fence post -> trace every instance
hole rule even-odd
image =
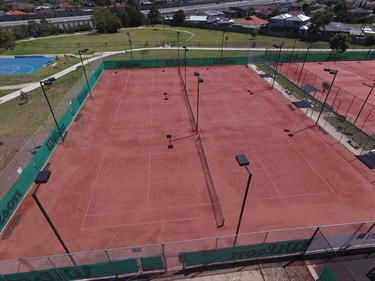
[[[165,267],[165,271],[168,272],[168,264],[165,251],[165,243],[163,242],[161,243],[162,251],[162,255],[164,262]]]
[[[0,276],[3,280],[8,281],[4,276],[5,275],[0,274]]]
[[[106,249],[104,249],[104,251],[109,262],[111,266],[112,270],[115,275],[116,279],[118,278],[118,274],[112,262],[108,253],[108,250]]]
[[[262,245],[266,242],[268,235],[269,231],[267,231],[262,243]],[[257,257],[256,262],[259,263],[259,257],[260,251],[257,252]]]
[[[54,269],[58,272],[58,274],[62,279],[63,280],[65,281],[66,280],[60,271],[59,268],[57,268],[50,258],[51,257],[47,257],[47,258],[52,265]]]
[[[305,248],[301,253],[301,255],[302,259],[305,254],[308,248],[311,244],[314,239],[315,236],[318,232],[320,228],[318,226],[317,228],[308,242]]]
[[[215,249],[214,254],[214,259],[213,266],[215,264],[216,258],[216,254],[218,247],[218,243],[219,237],[216,237]]]
[[[332,247],[322,232],[321,233],[321,234],[323,238],[329,246],[336,257],[345,270],[349,275],[352,279],[354,281],[355,281],[355,279],[351,274],[349,270],[347,269],[345,265],[339,257],[336,252]]]

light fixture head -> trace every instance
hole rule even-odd
[[[200,76],[200,73],[196,71],[197,72],[194,72],[195,77],[196,76]]]
[[[40,184],[47,183],[51,175],[51,171],[47,170],[44,170],[39,172],[34,180],[35,185],[36,184]]]
[[[239,155],[235,155],[237,156],[235,157],[239,165],[239,166],[243,167],[241,166],[247,166],[249,165],[249,161],[245,155],[243,154]]]
[[[198,78],[198,83],[203,83],[204,81],[205,80],[201,77]]]
[[[54,83],[50,80],[46,80],[39,82],[47,86],[51,85]]]

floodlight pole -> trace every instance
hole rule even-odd
[[[236,244],[240,228],[244,210],[246,203],[252,177],[252,173],[250,171],[247,166],[249,165],[249,161],[245,155],[238,155],[237,154],[236,159],[240,167],[241,166],[245,167],[248,173],[248,179],[245,192],[241,209],[238,223],[235,235],[235,238],[233,246],[234,248],[236,245]]]
[[[83,68],[86,81],[87,85],[87,86],[89,90],[90,97],[92,97],[91,88],[90,88],[86,72],[85,67],[83,63],[81,53],[85,53],[90,50],[86,48],[85,49],[79,50],[79,52],[81,63]]]
[[[62,141],[64,144],[64,138],[55,116],[52,108],[46,93],[44,88],[43,85],[52,85],[52,81],[53,81],[52,79],[50,80],[41,81],[39,82],[46,100],[53,118],[56,126],[59,132]]]
[[[273,46],[278,49],[279,49],[279,51],[277,55],[276,65],[274,69],[274,72],[272,84],[272,88],[274,88],[274,85],[276,77],[277,70],[279,62],[281,51],[283,44],[278,45],[274,44]]]
[[[39,174],[44,174],[46,177],[46,181],[42,181],[40,182],[36,181],[34,182],[38,184],[35,190],[33,191],[32,196],[37,205],[53,231],[57,238],[72,262],[75,266],[77,266],[70,252],[59,233],[53,223],[43,206],[38,198],[36,194],[41,184],[47,182],[49,177],[51,173],[50,171],[40,171],[38,175],[39,177]]]
[[[194,74],[197,78],[197,107],[196,111],[197,111],[196,130],[196,133],[198,136],[199,132],[199,125],[198,127],[199,121],[199,113],[200,95],[200,83],[203,83],[204,81],[205,80],[201,77],[199,72],[194,72]]]
[[[318,124],[318,122],[322,113],[326,103],[329,95],[333,86],[334,82],[338,72],[338,70],[333,70],[329,68],[324,68],[324,71],[326,71],[335,76],[333,78],[327,94],[324,100],[322,107],[320,111],[317,119],[315,125],[316,127]]]
[[[179,50],[179,39],[180,33],[178,30],[177,34],[177,38],[178,50],[178,67],[180,65],[180,61]]]
[[[187,68],[187,58],[186,60],[187,52],[190,50],[185,46],[183,46],[184,52],[184,64],[185,68],[184,66],[185,70],[184,68],[185,72],[184,70],[185,74],[184,72],[185,76],[184,87],[185,93],[187,93],[187,78],[186,80],[187,76],[186,78]]]
[[[129,32],[125,33],[128,35],[128,39],[130,48],[131,55],[132,65],[132,68],[134,64],[133,57],[132,46],[131,37]]]
[[[297,86],[298,86],[301,78],[305,63],[307,59],[307,58],[310,48],[312,48],[312,46],[309,46],[307,49],[304,59],[302,66],[301,73],[300,71],[299,77],[297,82]]]
[[[223,51],[224,37],[225,32],[223,29],[222,38],[221,46],[220,59],[220,66],[222,63],[222,59]]]
[[[361,105],[361,109],[359,111],[358,115],[357,115],[355,120],[354,120],[353,124],[354,126],[359,117],[361,113],[369,98],[375,86],[375,83],[374,83],[367,96],[362,106]]]

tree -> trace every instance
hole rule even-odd
[[[118,31],[121,27],[121,22],[119,18],[115,15],[110,12],[107,8],[101,7],[95,7],[94,10],[93,21],[96,28],[99,33],[113,33],[118,32]]]
[[[258,30],[254,29],[252,30],[251,30],[250,34],[254,40],[255,40],[255,39],[258,35]]]
[[[0,51],[2,51],[13,50],[15,47],[15,40],[11,34],[11,33],[0,27]]]
[[[134,27],[143,25],[145,17],[144,15],[137,6],[130,6],[125,9],[129,19],[129,23],[130,27]]]
[[[11,32],[12,34],[15,38],[17,40],[23,39],[28,37],[29,36],[28,27],[27,25],[18,25],[20,26],[16,26],[12,27]]]
[[[185,21],[185,15],[184,11],[180,9],[181,10],[179,10],[173,14],[173,19],[175,22],[182,23]]]
[[[349,18],[348,16],[348,12],[347,11],[353,8],[353,4],[351,2],[344,0],[340,0],[339,3],[338,1],[334,7],[335,18],[337,22],[347,22]]]
[[[28,94],[26,92],[20,91],[20,97],[21,103],[19,104],[23,104],[28,103],[29,99],[28,101]]]
[[[310,5],[306,3],[304,3],[302,7],[302,12],[303,10],[304,14],[308,16],[309,14],[310,16],[311,9]]]
[[[321,28],[323,28],[331,22],[334,18],[334,13],[333,13],[329,11],[320,11],[322,12],[318,12],[312,17],[310,21],[311,23],[309,27],[308,32],[312,34],[315,34],[319,32]]]
[[[248,16],[255,15],[255,11],[254,7],[248,7],[246,10],[246,12]]]
[[[41,31],[39,25],[36,21],[28,21],[28,32],[30,36],[35,37],[39,37],[41,35]]]
[[[365,35],[365,40],[364,45],[368,46],[375,45],[375,35],[373,34],[369,34]]]
[[[163,17],[160,13],[155,5],[153,5],[150,10],[147,16],[149,19],[151,24],[157,24],[162,22]]]
[[[330,42],[330,48],[335,52],[342,53],[346,51],[349,47],[351,42],[351,38],[350,35],[343,33],[338,33],[330,39],[329,44]]]
[[[273,5],[275,6],[272,6],[268,9],[272,12],[271,13],[269,17],[273,17],[278,15],[281,14],[281,8],[277,6]]]

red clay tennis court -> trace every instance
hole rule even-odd
[[[235,155],[245,154],[250,161],[249,169],[253,175],[249,194],[240,233],[375,220],[374,184],[375,176],[346,149],[303,118],[303,112],[290,109],[288,100],[251,69],[244,66],[227,66],[223,67],[187,67],[187,90],[192,110],[196,115],[198,82],[193,72],[199,71],[205,83],[200,83],[199,122],[199,134],[212,178],[225,218],[225,225],[218,229],[206,183],[207,172],[203,167],[197,145],[198,136],[193,131],[177,68],[106,70],[69,130],[65,143],[59,144],[49,161],[49,168],[52,174],[48,183],[40,187],[38,196],[71,252],[76,252],[123,247],[228,235],[235,233],[248,176],[247,171],[236,163]],[[18,225],[8,239],[1,241],[0,254],[3,260],[65,253],[29,193],[15,215],[22,215]],[[285,129],[295,133],[290,137]]]
[[[313,85],[318,91],[310,93],[318,100],[324,101],[328,92],[322,86],[322,81],[332,85],[332,90],[327,100],[327,104],[333,107],[334,110],[340,114],[346,116],[347,120],[352,123],[356,122],[357,127],[361,128],[369,135],[375,135],[375,94],[373,90],[375,81],[375,60],[369,60],[365,61],[346,61],[286,63],[279,65],[278,70],[289,79],[298,83],[300,87],[304,85]],[[333,81],[334,76],[329,74],[324,68],[334,69],[338,71],[337,75]]]

